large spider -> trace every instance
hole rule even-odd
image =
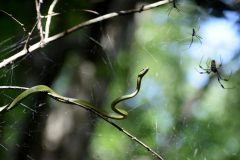
[[[210,68],[208,64],[209,63],[206,63],[208,68],[204,68],[201,66],[202,58],[199,65],[199,69],[200,67],[203,71],[201,72],[197,70],[200,74],[204,74],[206,73],[208,74],[213,73],[217,75],[217,78],[219,83],[223,89],[231,89],[233,88],[229,88],[223,87],[225,86],[221,83],[221,79],[223,81],[229,81],[231,74],[230,75],[228,78],[224,78],[220,75],[219,70],[222,66],[222,62],[220,57],[220,59],[221,63],[220,63],[217,68],[216,61],[213,59],[212,58],[210,65],[211,63]]]

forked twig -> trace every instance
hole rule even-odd
[[[127,10],[121,10],[123,11],[109,13],[92,19],[79,24],[69,29],[50,37],[44,40],[45,45],[49,43],[57,40],[63,37],[80,29],[91,25],[102,21],[116,17],[123,15],[134,14],[132,13],[137,13],[155,8],[171,2],[173,1],[166,0],[162,0],[148,5],[145,5],[139,8]],[[41,47],[41,42],[42,41],[38,42],[29,47],[28,50],[24,49],[23,50],[4,60],[0,63],[0,68],[2,68],[9,64],[13,63],[13,62],[27,54]]]
[[[32,29],[28,34],[28,36],[25,43],[24,48],[25,49],[29,52],[28,50],[29,46],[28,48],[28,43],[34,30],[37,25],[40,32],[40,34],[42,45],[44,44],[44,39],[47,39],[49,35],[49,34],[51,19],[52,16],[58,15],[58,14],[53,12],[53,10],[58,0],[54,0],[50,6],[48,11],[48,15],[46,16],[42,16],[40,12],[40,7],[41,3],[44,3],[41,1],[37,2],[37,0],[34,2],[36,3],[37,17],[37,21],[32,28]],[[43,36],[43,32],[41,20],[43,18],[47,18],[46,25],[45,24],[45,29],[44,34],[45,32],[45,37]]]
[[[142,146],[153,155],[160,160],[164,160],[163,157],[162,157],[157,153],[150,147],[136,137],[132,135],[132,134],[115,123],[111,121],[98,112],[95,112],[95,111],[88,108],[84,108],[95,114],[108,123],[126,135],[134,141],[141,145]],[[0,89],[12,89],[25,90],[30,89],[26,87],[12,86],[0,86]],[[69,98],[65,97],[61,97],[61,101],[60,102],[68,104],[72,104],[69,100]],[[50,93],[46,93],[51,96],[54,97],[54,95]],[[58,97],[53,98],[57,100],[60,98]]]
[[[54,14],[53,10],[58,1],[59,0],[53,0],[53,1],[49,8],[48,13],[49,16],[47,18],[45,28],[45,38],[43,39],[47,39],[49,36],[50,25],[52,16],[50,16]]]
[[[38,2],[38,0],[35,0],[36,9],[37,17],[37,28],[38,28],[41,39],[40,43],[41,41],[41,47],[43,47],[44,40],[44,36],[43,33],[44,35],[43,31],[41,13],[40,8],[41,10],[41,1]]]

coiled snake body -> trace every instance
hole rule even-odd
[[[139,72],[137,79],[137,85],[135,90],[133,93],[121,96],[117,98],[111,103],[111,107],[112,109],[115,113],[113,114],[109,114],[101,111],[96,107],[90,103],[84,100],[83,100],[72,98],[62,96],[57,93],[49,87],[45,85],[39,85],[26,89],[20,94],[10,103],[4,106],[0,107],[0,113],[5,111],[9,111],[15,107],[22,101],[26,98],[34,93],[46,93],[52,98],[58,101],[65,103],[76,105],[82,107],[95,113],[106,118],[117,119],[124,119],[128,116],[128,112],[125,110],[118,107],[117,104],[122,101],[135,97],[138,93],[140,89],[143,76],[147,73],[149,69],[145,68]]]

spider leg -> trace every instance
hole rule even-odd
[[[201,65],[203,57],[202,57],[199,64],[199,68],[203,70],[204,71],[199,71],[195,68],[200,74],[204,74],[205,73],[209,74],[213,71],[211,71],[211,68],[207,67],[209,68],[203,68]]]
[[[175,8],[177,10],[177,12],[180,12],[181,10],[177,6],[176,4],[174,6],[173,8]],[[175,2],[176,3],[176,2]]]
[[[190,43],[190,44],[188,48],[191,48],[193,41],[193,35]]]
[[[224,86],[221,82],[221,80],[225,80],[220,78],[222,77],[218,76],[217,76],[219,84],[220,84],[223,89],[234,89],[236,87],[232,87],[228,88],[224,87]]]
[[[206,74],[204,73],[210,74],[210,72],[209,71],[203,72],[197,71],[201,74]]]
[[[202,45],[202,40],[201,42],[202,37],[198,35],[196,35],[197,38]]]
[[[199,68],[200,68],[206,72],[203,73],[209,73],[207,74],[211,73],[211,69],[209,67],[207,68],[203,68],[201,65],[203,57],[202,57],[199,64]],[[198,70],[197,71],[200,73]]]
[[[210,74],[211,70],[212,69],[204,68],[203,68],[200,64],[199,67],[200,68],[205,71],[207,72],[207,70]]]
[[[227,78],[222,78],[221,76],[221,80],[225,81],[229,81],[230,76],[227,80]]]
[[[169,9],[168,13],[169,11],[168,16],[169,16],[173,8],[177,10],[177,12],[178,12],[182,11],[177,7],[177,2],[176,1],[178,0],[174,0],[172,1],[173,5],[170,9],[169,7]]]
[[[193,35],[189,46],[189,48],[190,48],[193,42]]]
[[[230,78],[232,74],[232,71],[228,78],[222,78],[219,72],[217,72],[218,77],[222,80],[225,81],[229,81]]]
[[[220,69],[222,66],[222,64],[221,64],[217,67],[216,68],[216,69]]]
[[[174,7],[170,7],[168,10],[168,18],[170,14],[173,8]]]
[[[208,58],[206,62],[206,66],[209,68],[211,68],[211,60]]]
[[[175,8],[179,13],[181,10],[179,8],[175,7]]]
[[[197,72],[201,74],[206,74],[204,73],[210,74],[211,72],[211,70],[202,68],[201,67],[199,67],[205,71],[198,71],[197,68],[195,68]]]
[[[177,7],[178,3],[177,1],[179,0],[173,0],[172,4],[173,2],[173,8],[175,8],[178,12],[182,11]]]
[[[221,86],[223,89],[228,89],[226,88],[225,88],[223,84],[221,82],[221,76],[220,78],[219,74],[217,74],[218,81]]]
[[[196,38],[197,36],[200,41],[202,38],[201,36],[197,35],[196,34]]]

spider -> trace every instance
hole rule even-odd
[[[192,37],[191,42],[189,46],[189,48],[190,48],[193,42],[195,36],[198,40],[199,40],[202,45],[202,40],[201,42],[202,37],[197,34],[195,29],[193,27],[192,32],[192,36],[191,34]]]
[[[219,83],[223,89],[230,89],[232,88],[228,88],[224,87],[224,86],[221,81],[221,80],[224,81],[229,81],[231,74],[230,74],[229,78],[223,78],[220,74],[219,70],[222,66],[222,61],[220,56],[220,60],[221,62],[217,68],[216,61],[213,59],[212,59],[210,64],[212,65],[209,67],[207,62],[207,67],[209,68],[203,68],[201,65],[202,59],[202,57],[199,65],[199,69],[200,67],[203,71],[201,72],[197,70],[200,74],[204,74],[206,73],[208,74],[213,73],[217,75],[217,78]]]

